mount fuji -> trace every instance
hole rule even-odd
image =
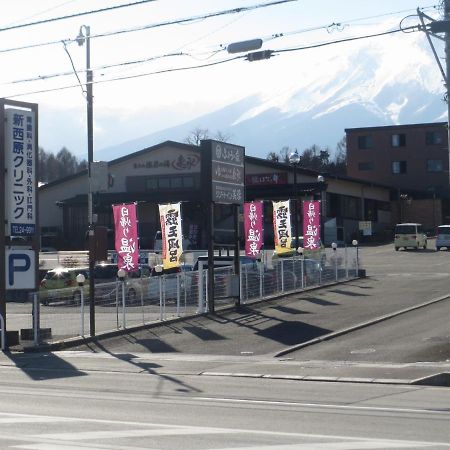
[[[263,91],[253,92],[212,112],[201,115],[180,125],[164,129],[96,152],[96,159],[110,160],[137,151],[166,140],[183,141],[196,129],[208,129],[212,138],[217,131],[229,137],[229,142],[245,146],[247,155],[265,158],[269,152],[277,152],[286,146],[302,150],[314,144],[334,150],[336,145],[345,134],[345,129],[350,128],[447,121],[447,106],[443,99],[445,90],[438,67],[423,33],[407,36],[400,33],[387,39],[364,41],[356,45],[338,44],[322,58],[292,71],[292,63],[281,58],[252,64],[260,64],[264,71],[264,64],[279,64],[280,79]],[[290,77],[280,78],[287,72],[291,73]]]

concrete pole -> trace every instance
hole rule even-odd
[[[445,47],[446,69],[446,93],[447,109],[448,117],[447,124],[448,131],[447,129],[449,160],[449,168],[448,172],[449,180],[449,186],[450,184],[450,78],[449,80],[450,74],[450,32],[445,32]],[[444,0],[444,20],[450,20],[450,0]]]

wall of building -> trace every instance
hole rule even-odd
[[[348,176],[388,185],[402,189],[425,190],[433,186],[437,190],[448,188],[448,177],[449,163],[447,131],[444,123],[436,123],[434,124],[424,124],[350,129],[346,129],[347,143],[347,172]],[[394,161],[406,161],[406,173],[393,173],[392,165]],[[442,161],[442,168],[438,171],[430,171],[427,161]],[[427,142],[427,133],[435,133],[439,139],[434,143]],[[405,137],[397,142],[398,146],[393,145],[393,135]],[[366,140],[369,148],[360,148],[361,140]]]

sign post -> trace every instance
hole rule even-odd
[[[2,336],[7,336],[6,297],[6,290],[21,289],[37,290],[40,240],[39,235],[37,182],[38,154],[38,108],[36,104],[0,99],[0,170],[1,176],[0,212],[0,314],[3,318],[2,329]],[[2,342],[2,347],[7,348],[7,343]]]
[[[239,244],[239,206],[244,204],[245,196],[245,172],[244,168],[245,160],[245,147],[213,140],[202,140],[201,145],[202,162],[201,166],[203,194],[206,213],[206,227],[208,243],[208,308],[210,312],[214,313],[214,227],[214,204],[228,204],[234,206],[234,242],[232,246],[234,250],[234,271],[238,278],[240,272],[239,255],[240,251]],[[241,304],[238,294],[237,305]]]

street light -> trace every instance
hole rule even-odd
[[[88,224],[89,246],[89,268],[90,314],[90,332],[91,336],[95,336],[95,285],[94,278],[95,256],[94,251],[95,247],[94,242],[95,234],[95,230],[93,218],[92,174],[93,152],[93,76],[90,64],[90,27],[85,25],[81,25],[76,41],[80,47],[86,43],[86,90],[87,112],[87,129],[88,151]],[[85,34],[82,33],[84,29]]]
[[[298,245],[298,235],[299,230],[298,217],[298,210],[297,187],[297,167],[300,162],[300,157],[298,153],[297,149],[291,152],[288,156],[289,162],[293,167],[294,171],[294,189],[295,211],[295,216],[294,220],[295,228],[295,247],[299,246]]]

